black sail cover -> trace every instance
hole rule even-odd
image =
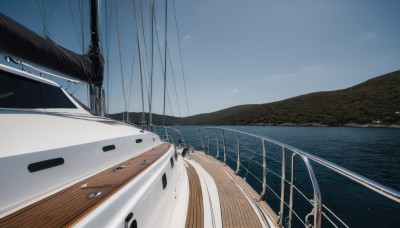
[[[103,69],[104,61],[100,51],[90,48],[89,52],[83,55],[75,53],[60,46],[50,40],[41,37],[32,31],[12,19],[1,13],[0,14],[0,52],[19,58],[27,62],[47,68],[69,76],[78,80],[95,84],[101,87],[103,79]]]

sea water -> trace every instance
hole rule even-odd
[[[400,129],[373,128],[323,127],[262,126],[220,126],[271,138],[292,146],[330,161],[398,191],[400,191]],[[389,200],[354,182],[312,162],[313,168],[321,190],[322,202],[327,208],[322,209],[339,227],[344,227],[334,216],[329,213],[328,209],[332,211],[350,227],[399,227],[400,221],[400,205]],[[262,163],[262,157],[256,154],[261,154],[261,143],[255,139],[247,138],[240,135],[241,147],[241,161],[242,165],[239,174],[247,180],[257,191],[261,192],[262,169],[259,164]],[[279,211],[280,179],[276,174],[281,175],[281,150],[266,143],[267,153],[267,166],[270,170],[267,174],[267,182],[269,186],[265,199],[277,214]],[[295,170],[295,185],[308,199],[312,199],[313,191],[304,164],[300,161],[296,161]],[[292,219],[292,227],[304,226],[299,220],[305,221],[305,216],[311,212],[312,206],[305,198],[295,191],[293,208],[296,213]],[[198,149],[202,148],[198,130],[207,126],[173,126],[181,131],[184,136],[186,144]],[[233,145],[227,152],[227,162],[235,171],[236,167],[236,135],[227,133],[225,136],[228,143]],[[211,131],[207,134],[203,131],[203,144],[207,152],[212,156],[216,156],[216,136],[215,131]],[[222,135],[219,131],[218,140],[219,159],[223,160]],[[286,179],[290,182],[290,155],[286,163]],[[288,206],[284,206],[284,222],[288,220]],[[289,203],[289,185],[287,182],[285,200]],[[331,227],[329,221],[324,217],[322,227]],[[179,136],[175,135],[175,139],[176,143]],[[312,224],[312,215],[309,220]]]

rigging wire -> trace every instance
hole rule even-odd
[[[44,37],[51,37],[48,31],[48,25],[53,14],[55,8],[57,4],[57,1],[55,0],[48,4],[46,4],[46,0],[42,0],[41,3],[42,4],[38,4],[40,13],[39,13],[43,29],[43,31],[42,32]],[[46,11],[47,8],[49,8],[49,11]],[[49,5],[49,7],[46,7],[46,5]]]
[[[139,33],[138,22],[138,18],[135,20],[136,24],[136,28],[137,42],[137,46],[139,58],[140,80],[141,78],[141,90],[142,106],[141,123],[144,123],[145,119],[144,112],[144,103],[143,84],[143,75],[142,60],[140,46]],[[136,12],[135,15],[138,15],[137,10],[141,11],[141,8],[138,8],[136,5],[136,1],[134,0],[133,2],[134,12]]]
[[[176,9],[175,4],[175,0],[172,0],[173,6],[173,8],[176,30],[177,35],[180,58],[182,74],[184,85],[185,94],[186,100],[186,105],[188,117],[190,115],[189,111],[189,107],[187,94],[187,90],[185,76],[183,64],[182,55],[180,39],[178,26],[177,22]]]
[[[129,79],[129,85],[128,89],[129,93],[128,100],[127,109],[129,117],[130,116],[129,111],[131,102],[132,94],[132,89],[134,69],[136,56],[134,55],[136,54],[135,49],[133,44],[133,55],[131,67],[131,73]],[[135,16],[135,9],[132,3],[132,8]],[[135,44],[135,42],[132,43]],[[135,20],[134,21],[135,23]],[[140,57],[140,54],[139,55]]]
[[[159,38],[159,33],[157,27],[157,20],[155,16],[154,18],[154,22],[156,34],[157,41],[158,47],[158,52],[160,60],[161,68],[163,76],[164,74],[164,66],[161,51],[160,41]],[[174,115],[173,112],[172,106],[170,100],[169,91],[168,93],[168,88],[166,88],[166,91],[169,104],[172,116]]]
[[[145,56],[147,69],[147,74],[144,75],[146,75],[150,78],[148,79],[151,80],[150,70],[148,58],[147,51],[147,46],[144,29],[144,24],[143,20],[142,7],[140,0],[139,3],[139,8],[140,10],[138,15],[140,15],[140,21],[141,29],[142,33],[141,34],[144,45]],[[150,94],[148,86],[147,79],[148,78],[144,77],[146,89],[148,101],[150,101]],[[138,28],[138,34],[140,30]],[[143,58],[142,61],[144,61]],[[144,69],[146,69],[145,67]]]
[[[81,1],[81,5],[79,5],[80,18],[81,22],[81,33],[82,41],[81,39],[82,45],[81,43],[82,47],[82,53],[86,52],[85,51],[85,41],[84,24],[84,15],[83,11],[84,5],[83,6],[84,2],[85,1]]]
[[[167,73],[166,69],[167,61],[167,20],[168,16],[167,12],[168,8],[167,0],[165,0],[165,26],[164,43],[164,49],[165,47],[164,56],[164,97],[163,114],[163,127],[165,124],[165,111],[166,87],[166,81]]]
[[[142,66],[142,62],[141,60],[139,66],[140,68],[141,90],[142,106],[142,110],[141,121],[142,125],[145,121],[144,108],[144,103],[143,86],[143,73]],[[137,41],[138,49],[139,59],[141,59],[141,52],[139,46],[140,46],[139,41],[138,39]]]
[[[152,108],[153,90],[153,82],[154,64],[154,0],[151,0],[151,10],[150,14],[151,21],[150,19],[151,27],[151,58],[150,85],[150,89],[149,106],[149,124],[151,127],[152,123]]]
[[[114,1],[116,14],[117,32],[118,45],[119,59],[120,68],[121,78],[122,90],[123,94],[124,104],[123,121],[124,119],[124,113],[128,111],[127,108],[126,96],[124,82],[123,66],[122,59],[121,47],[120,36],[119,17],[119,11],[118,0],[116,0]],[[129,122],[129,115],[127,115],[127,117],[126,121]]]
[[[72,7],[71,0],[69,0],[69,6],[70,12],[72,16],[73,24],[74,22],[74,27],[78,41],[79,44],[81,44],[81,42],[77,26],[74,13],[73,12]],[[83,48],[82,46],[81,48]]]
[[[169,61],[171,69],[171,73],[172,75],[173,81],[175,92],[176,99],[178,108],[178,111],[181,118],[182,115],[181,114],[179,101],[178,99],[178,95],[176,85],[175,77],[173,69],[172,62],[169,49],[167,47],[168,58],[169,56]]]
[[[106,16],[105,21],[106,33],[105,37],[106,41],[106,65],[107,71],[106,69],[107,75],[107,80],[106,78],[107,84],[107,103],[106,107],[107,111],[107,114],[109,114],[110,102],[111,97],[111,93],[112,85],[111,86],[112,81],[110,79],[110,69],[109,65],[110,59],[110,51],[111,33],[111,29],[109,25],[110,21],[111,23],[112,11],[112,4],[109,4],[110,9],[111,8],[109,12],[107,3],[110,3],[110,1],[105,1],[105,12]]]

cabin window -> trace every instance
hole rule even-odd
[[[0,73],[0,107],[7,108],[41,108],[41,99],[40,88],[39,83],[20,77],[16,77],[9,75],[5,75],[2,73]]]
[[[174,166],[174,161],[172,157],[170,158],[171,168],[172,170]]]
[[[77,108],[68,98],[60,88],[26,78],[17,76],[4,72],[0,72],[0,108],[23,108],[27,109],[34,108]]]
[[[136,139],[136,143],[141,143],[143,141],[140,137],[139,139]]]
[[[163,189],[165,189],[167,185],[167,178],[165,172],[162,177],[162,181]]]
[[[76,107],[64,93],[61,89],[61,88],[42,83],[40,83],[42,97],[43,107],[46,108],[76,108]]]

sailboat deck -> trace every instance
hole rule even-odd
[[[96,208],[103,202],[132,180],[163,155],[169,150],[171,144],[164,143],[137,156],[121,163],[109,169],[103,171],[82,181],[41,200],[17,211],[5,217],[0,219],[0,227],[57,227],[72,226]],[[100,196],[93,198],[88,197],[91,193],[101,192]]]
[[[277,221],[276,216],[265,202],[257,202],[259,195],[240,177],[235,175],[232,169],[215,159],[206,155],[200,151],[195,153],[191,154],[191,158],[203,167],[213,178],[217,187],[220,201],[222,222],[223,227],[262,227],[260,220],[261,214],[257,215],[256,211],[261,210],[263,214],[268,216],[271,221]],[[278,227],[275,222],[272,222],[272,226]],[[250,201],[254,201],[251,205]]]
[[[188,163],[187,164],[187,171],[189,179],[189,187],[190,191],[189,202],[186,220],[186,223],[185,227],[189,228],[190,227],[204,227],[204,214],[203,199],[200,181],[197,173],[193,166]]]

